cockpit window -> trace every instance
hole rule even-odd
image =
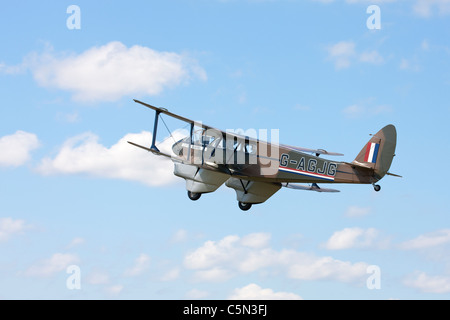
[[[245,148],[245,152],[251,154],[256,154],[256,145],[246,142]]]
[[[211,135],[205,135],[203,134],[203,130],[199,130],[193,133],[193,143],[196,145],[208,146],[210,144],[216,139],[216,137]]]

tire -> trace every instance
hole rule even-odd
[[[194,201],[198,201],[196,200],[200,199],[201,195],[201,193],[194,193],[190,191],[187,192],[187,193],[190,200]]]
[[[248,211],[252,206],[252,204],[250,203],[243,203],[239,201],[238,204],[239,208],[244,211]]]

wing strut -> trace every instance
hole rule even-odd
[[[161,110],[156,109],[155,112],[155,118],[153,132],[152,139],[152,143],[150,149],[154,150],[155,151],[160,152],[158,148],[157,148],[155,144],[156,142],[157,129],[158,125],[159,116],[161,112]]]

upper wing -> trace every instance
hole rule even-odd
[[[135,102],[143,105],[151,109],[155,110],[159,114],[165,114],[176,119],[183,121],[195,126],[200,127],[207,129],[215,129],[215,128],[193,120],[188,118],[186,118],[168,111],[167,109],[163,108],[156,107],[138,100],[137,99],[133,99]]]
[[[333,152],[329,152],[323,149],[310,149],[306,148],[298,147],[287,145],[279,145],[282,147],[295,151],[311,153],[315,153],[316,155],[323,154],[333,156],[342,156],[345,154]]]

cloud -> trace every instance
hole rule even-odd
[[[170,242],[172,244],[185,242],[188,238],[188,232],[184,229],[179,229],[179,230],[175,232],[175,234],[171,237]]]
[[[91,271],[86,277],[87,284],[88,283],[94,285],[105,285],[110,283],[110,279],[109,275],[105,272],[94,270],[95,271]]]
[[[384,59],[383,58],[376,50],[371,50],[373,51],[369,51],[361,53],[359,57],[359,60],[362,62],[374,64],[380,64],[384,63]]]
[[[280,251],[275,250],[270,247],[268,241],[268,235],[264,233],[256,233],[241,237],[234,235],[229,235],[218,241],[207,241],[200,247],[190,252],[185,256],[184,265],[187,269],[195,270],[195,278],[199,281],[225,281],[240,274],[246,274],[257,271],[271,271],[284,274],[290,279],[309,280],[327,279],[348,282],[360,281],[366,274],[367,264],[362,262],[354,263],[338,260],[331,257],[318,257],[313,254],[284,249]]]
[[[325,244],[325,248],[332,250],[337,250],[353,248],[360,248],[373,246],[378,237],[378,231],[373,228],[364,229],[356,227],[354,228],[346,228],[342,230],[334,232],[330,238]]]
[[[160,52],[144,46],[136,45],[129,47],[118,41],[113,41],[101,46],[90,48],[79,54],[54,53],[52,49],[48,49],[43,53],[33,53],[28,55],[20,66],[14,67],[0,64],[0,72],[10,74],[17,73],[21,70],[30,69],[34,78],[39,85],[46,88],[54,88],[71,92],[74,100],[86,102],[105,101],[116,101],[124,96],[157,95],[167,88],[172,88],[181,84],[186,83],[195,78],[206,80],[206,73],[193,58],[186,54],[180,54],[172,52]]]
[[[186,299],[190,300],[194,300],[203,299],[209,296],[209,292],[196,289],[193,289],[186,293]]]
[[[353,58],[356,54],[355,49],[355,43],[351,41],[342,41],[333,45],[328,48],[328,58],[334,61],[336,69],[341,69],[349,67]]]
[[[420,65],[416,56],[413,57],[409,59],[405,58],[401,58],[401,60],[399,66],[400,70],[410,71],[414,72],[418,72],[422,69]]]
[[[413,7],[413,11],[419,16],[425,18],[427,18],[431,17],[434,13],[434,8],[437,8],[437,11],[439,15],[446,15],[450,14],[450,0],[417,0]]]
[[[356,50],[356,44],[352,41],[341,41],[337,43],[332,45],[327,48],[328,60],[333,61],[336,70],[344,69],[350,67],[352,63],[359,62],[379,65],[384,63],[383,57],[375,50],[369,51],[365,51],[359,54]]]
[[[401,249],[409,250],[422,249],[427,249],[439,246],[450,243],[450,229],[443,229],[424,234],[419,236],[414,239],[406,241],[399,245]]]
[[[193,280],[197,282],[223,282],[227,281],[233,277],[235,275],[231,270],[219,267],[215,267],[209,269],[196,271],[194,275]]]
[[[0,166],[5,166],[17,167],[22,165],[29,161],[31,157],[30,153],[39,147],[40,143],[36,135],[34,134],[18,130],[14,134],[0,137]]]
[[[256,284],[250,284],[242,288],[238,288],[234,290],[232,294],[227,298],[230,300],[303,300],[299,295],[293,293],[283,292],[275,292],[271,289],[264,289]]]
[[[71,264],[78,264],[79,260],[78,256],[74,254],[55,253],[51,258],[42,260],[31,266],[26,270],[25,275],[43,277],[47,277],[64,270]]]
[[[175,280],[179,277],[180,273],[180,268],[176,267],[167,271],[160,279],[160,281],[171,281]]]
[[[347,210],[344,215],[347,217],[351,218],[356,217],[360,217],[365,216],[369,214],[372,208],[366,207],[350,206]]]
[[[343,114],[348,118],[354,119],[358,119],[364,117],[370,117],[385,114],[392,113],[392,108],[387,105],[376,105],[373,103],[373,99],[369,99],[366,101],[353,104],[347,107],[342,110]]]
[[[241,239],[241,244],[244,246],[257,249],[262,248],[268,246],[271,237],[271,233],[253,233],[246,236]]]
[[[380,4],[381,3],[385,3],[394,2],[398,0],[346,0],[347,3],[353,4],[364,3],[362,4],[372,3],[370,4],[376,3]]]
[[[147,254],[141,253],[138,258],[135,259],[134,265],[126,270],[125,269],[124,275],[128,277],[136,276],[140,275],[148,269],[150,265],[150,258]]]
[[[105,287],[105,291],[108,295],[115,296],[119,295],[122,291],[124,287],[123,285],[113,285],[106,288]]]
[[[405,278],[403,282],[406,286],[414,288],[419,290],[423,292],[432,293],[436,293],[440,294],[445,293],[450,293],[450,276],[431,276],[423,272],[417,272],[410,275]]]
[[[80,237],[77,237],[73,239],[66,247],[66,249],[70,249],[83,244],[85,243],[85,239]]]
[[[29,226],[26,225],[24,220],[15,220],[11,218],[0,218],[0,243],[8,241],[13,235],[22,233],[25,229],[26,230]]]
[[[127,141],[132,141],[142,145],[149,145],[152,139],[152,134],[143,130],[141,133],[133,134],[127,134],[115,144],[108,148],[98,142],[99,137],[91,133],[85,133],[67,140],[62,146],[57,155],[53,158],[48,157],[43,159],[37,169],[40,173],[45,175],[60,174],[86,174],[99,177],[137,181],[150,186],[159,186],[171,183],[176,179],[173,173],[173,163],[165,157],[159,157],[144,151],[127,143]],[[171,153],[172,139],[167,139],[162,143],[157,145],[161,151]],[[183,135],[179,132],[174,132],[173,135],[175,139]]]
[[[19,65],[15,66],[9,66],[2,62],[0,62],[0,73],[2,73],[8,75],[14,75],[23,73],[26,69],[26,65],[23,63]]]

